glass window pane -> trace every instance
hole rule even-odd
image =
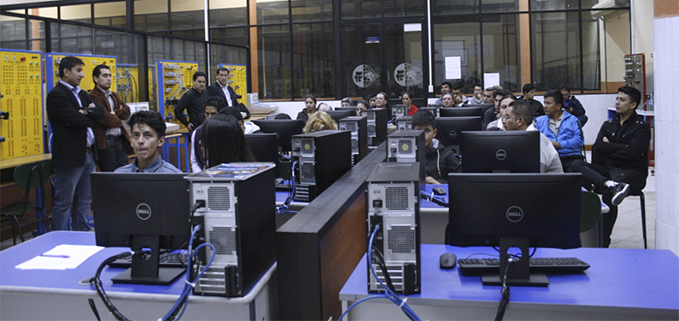
[[[523,1],[521,0],[482,0],[482,12],[485,13],[498,12],[515,11],[519,11],[519,1]]]
[[[421,0],[389,0],[383,2],[383,9],[385,17],[390,16],[422,16],[426,15],[427,6],[425,1]]]
[[[479,0],[432,0],[433,15],[444,14],[456,14],[479,13]]]
[[[582,9],[589,9],[602,10],[606,9],[615,10],[622,8],[625,8],[629,9],[630,5],[630,0],[603,1],[599,0],[582,0],[581,3]]]
[[[26,20],[22,18],[18,18],[0,15],[0,30],[2,30],[2,35],[0,38],[0,48],[22,50],[26,50],[27,43],[26,41],[27,37]]]
[[[530,0],[530,10],[556,10],[575,9],[579,8],[578,0],[560,0],[556,1],[552,0],[547,1],[543,0]]]
[[[135,29],[145,31],[163,31],[168,30],[169,17],[168,8],[168,0],[138,0],[134,2],[135,8]]]
[[[533,14],[531,19],[532,39],[533,72],[532,77],[538,91],[544,91],[557,88],[562,84],[568,84],[572,89],[580,90],[580,49],[579,16],[578,12],[556,12],[554,13],[543,13]]]
[[[94,3],[94,23],[99,25],[114,26],[112,27],[125,28],[126,26],[125,20],[126,14],[126,6],[125,2]]]
[[[602,17],[599,21],[599,33],[603,39],[598,43],[604,43],[599,47],[603,48],[600,55],[601,59],[601,69],[604,73],[606,88],[602,88],[605,92],[612,93],[617,93],[617,88],[625,84],[624,78],[625,74],[624,55],[631,53],[630,30],[630,23],[629,10],[620,10],[615,14],[609,14]],[[587,16],[588,12],[583,12],[583,21]],[[583,35],[586,29],[583,27]],[[586,44],[582,46],[586,49]],[[586,61],[585,66],[588,66]],[[585,71],[586,76],[588,71]],[[585,82],[587,85],[587,78]]]
[[[436,24],[434,27],[435,40],[434,47],[434,81],[435,93],[440,95],[440,86],[443,81],[452,81],[456,79],[446,79],[445,68],[445,61],[446,57],[460,57],[461,73],[461,78],[465,83],[465,87],[462,92],[468,93],[473,92],[474,85],[481,83],[481,62],[480,25],[476,16],[467,18],[466,21],[457,21],[454,23],[448,23]]]
[[[265,24],[274,23],[289,22],[289,4],[287,0],[280,0],[276,1],[268,0],[257,0],[256,6],[257,16],[257,21],[251,21],[251,24]]]
[[[248,28],[245,27],[241,28],[230,28],[210,29],[210,41],[215,42],[233,45],[248,46],[249,44],[249,39]]]
[[[318,21],[332,21],[332,0],[292,0],[291,4],[292,6],[292,22]]]
[[[508,14],[506,15],[500,15],[484,16],[483,31],[483,45],[481,49],[483,51],[484,73],[500,73],[500,86],[507,90],[514,92],[521,92],[521,69],[519,47],[519,28],[518,15],[514,14]],[[485,83],[484,87],[489,87]]]
[[[315,24],[293,25],[293,61],[294,97],[299,98],[304,97],[309,94],[313,94],[317,97],[335,97],[335,91],[334,76],[335,78],[334,65],[335,54],[333,31],[332,23],[317,23]]]
[[[170,18],[172,30],[193,29],[204,29],[205,24],[204,17],[204,1],[186,0],[171,0],[171,11]],[[204,30],[203,32],[203,36],[197,39],[204,39]]]
[[[600,42],[601,44],[600,33],[601,25],[600,20],[592,16],[590,12],[584,12],[581,14],[582,18],[582,48],[583,70],[583,90],[600,90],[602,78],[601,59]],[[625,76],[621,72],[620,77]]]
[[[341,7],[342,17],[343,19],[362,18],[373,18],[382,17],[382,0],[345,0],[340,3]]]
[[[93,30],[90,28],[63,24],[55,23],[51,24],[52,42],[52,52],[58,52],[80,54],[93,54],[92,34]]]
[[[381,29],[379,25],[375,24],[369,25],[353,25],[345,26],[343,30],[346,41],[344,65],[344,79],[347,89],[347,96],[354,97],[362,97],[368,99],[372,94],[382,91],[382,70],[381,65],[382,61],[380,49],[380,39]]]
[[[209,5],[210,10],[209,11],[210,27],[236,26],[243,26],[247,25],[247,0],[210,0]]]
[[[400,101],[398,98],[402,92],[407,91],[413,99],[416,106],[422,106],[419,99],[424,97],[424,72],[422,48],[423,48],[422,37],[421,31],[410,31],[405,29],[404,24],[391,24],[386,26],[386,31],[387,37],[385,45],[385,49],[387,54],[387,74],[389,75],[387,85],[387,92],[388,98]],[[395,103],[390,100],[390,104]]]
[[[58,17],[58,8],[56,7],[45,7],[47,8],[43,8],[33,9],[35,10],[30,13],[41,17],[57,19]]]
[[[60,8],[61,16],[61,20],[70,20],[89,23],[91,22],[91,4],[86,4],[84,5],[63,6]]]
[[[258,52],[259,68],[258,72],[259,86],[259,95],[260,99],[274,99],[291,98],[291,90],[292,82],[290,60],[290,30],[288,25],[273,26],[259,27],[257,39],[258,43]]]

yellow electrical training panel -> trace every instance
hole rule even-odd
[[[141,98],[139,91],[139,70],[136,65],[132,66],[128,65],[124,66],[119,64],[117,67],[117,92],[119,96],[125,103],[140,102]],[[149,100],[153,100],[154,95],[153,84],[154,69],[150,67],[148,70],[148,94]]]
[[[168,61],[157,61],[157,75],[155,78],[158,82],[156,86],[158,90],[158,112],[168,121],[180,124],[174,115],[174,107],[183,94],[191,88],[193,84],[193,75],[198,69],[198,62]]]
[[[5,160],[18,157],[42,154],[44,152],[43,145],[43,121],[42,98],[42,53],[33,51],[20,51],[0,49],[0,111],[0,135],[5,141],[0,143],[0,159]]]
[[[223,67],[229,69],[229,84],[234,90],[236,94],[240,96],[239,102],[247,106],[247,67],[244,65],[239,65],[219,64],[218,67]]]
[[[46,58],[47,70],[49,73],[45,76],[48,82],[47,87],[48,90],[55,86],[60,78],[58,74],[58,68],[62,58],[69,56],[73,56],[79,58],[84,62],[83,69],[84,76],[79,86],[83,90],[88,92],[95,87],[92,77],[92,73],[95,67],[100,64],[104,64],[110,67],[112,78],[111,90],[118,93],[116,76],[117,72],[116,57],[112,56],[82,55],[63,53],[47,53]]]

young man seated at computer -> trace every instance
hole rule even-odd
[[[180,173],[182,172],[171,164],[163,160],[160,155],[160,151],[165,141],[165,137],[166,125],[161,115],[155,111],[140,111],[131,115],[128,122],[131,129],[130,142],[137,158],[130,164],[117,168],[114,172],[133,172]]]
[[[436,121],[432,113],[425,111],[418,111],[413,115],[412,122],[412,128],[416,130],[423,130],[425,135],[425,160],[426,158],[425,172],[426,176],[425,183],[430,184],[442,184],[447,182],[448,173],[460,172],[461,168],[461,164],[459,159],[452,150],[446,148],[434,138],[437,134]]]
[[[564,171],[568,171],[568,169],[574,161],[583,159],[581,149],[584,144],[582,133],[578,119],[574,116],[563,110],[563,96],[558,90],[550,90],[544,96],[544,110],[546,115],[537,117],[535,127],[548,138],[559,154]]]
[[[533,124],[533,112],[532,105],[528,102],[524,100],[518,100],[511,103],[505,112],[503,119],[505,131],[518,130],[536,130]],[[562,165],[558,153],[548,138],[544,134],[540,133],[540,169],[541,173],[563,173]]]

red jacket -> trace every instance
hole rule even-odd
[[[111,113],[111,107],[108,100],[103,92],[98,88],[96,87],[90,91],[89,95],[94,103],[104,108],[106,112],[104,117],[99,120],[97,126],[93,127],[96,139],[97,148],[102,150],[106,148],[106,131],[108,127],[120,127],[122,135],[129,140],[129,134],[122,125],[122,121],[128,119],[130,115],[130,109],[120,98],[115,92],[111,92],[113,101],[115,105],[114,109],[114,113]]]

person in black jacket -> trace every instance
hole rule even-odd
[[[206,77],[205,72],[198,71],[193,74],[193,85],[181,98],[174,109],[176,118],[188,129],[190,133],[204,122],[205,118],[204,114],[205,110],[204,103],[208,98],[207,91],[205,91]],[[186,110],[188,114],[188,121],[183,111]]]
[[[87,221],[90,211],[91,196],[90,173],[95,171],[96,148],[93,128],[97,126],[97,121],[104,117],[105,111],[101,106],[94,104],[87,93],[79,88],[80,81],[84,77],[83,68],[84,63],[80,58],[68,56],[62,59],[59,65],[59,82],[48,94],[46,100],[46,107],[52,131],[52,160],[55,172],[54,185],[54,200],[51,225],[53,230],[68,230],[71,207],[73,205],[71,229],[78,231],[90,231]]]
[[[249,119],[251,115],[247,107],[243,104],[238,102],[239,97],[236,93],[234,89],[229,85],[229,81],[230,73],[229,69],[224,67],[218,67],[216,74],[217,81],[213,84],[207,88],[208,96],[211,97],[219,97],[226,102],[226,107],[237,107],[241,113],[245,113],[244,119]]]
[[[437,134],[436,123],[433,114],[427,111],[418,111],[412,117],[412,128],[416,130],[423,130],[425,133],[425,156],[426,160],[425,171],[426,176],[425,183],[430,184],[445,184],[447,181],[448,173],[455,172],[460,172],[460,161],[453,151],[445,147],[434,138]]]
[[[560,86],[560,90],[563,96],[563,109],[569,113],[577,117],[580,122],[581,127],[584,127],[588,120],[588,116],[585,115],[586,112],[582,104],[575,96],[571,95],[570,89],[568,85],[563,84]]]
[[[614,118],[603,123],[592,150],[592,164],[588,164],[583,161],[577,161],[572,164],[571,171],[582,173],[583,182],[589,185],[593,185],[595,191],[602,193],[603,202],[610,207],[610,211],[603,216],[604,222],[604,246],[608,247],[611,241],[610,237],[617,217],[617,207],[629,193],[637,193],[645,187],[648,173],[648,152],[651,134],[649,124],[640,119],[636,112],[641,100],[641,93],[633,87],[619,87],[616,101],[616,114]]]

